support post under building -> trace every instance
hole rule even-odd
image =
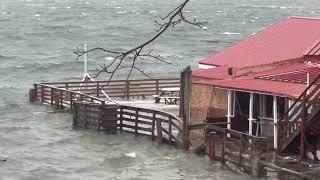
[[[231,125],[232,109],[232,92],[231,90],[227,90],[227,98],[228,102],[227,107],[227,123],[228,121],[227,128],[230,129],[231,129]]]
[[[253,127],[252,123],[253,119],[254,121],[253,114],[253,103],[254,97],[253,93],[250,93],[250,97],[249,108],[249,120],[248,118],[249,122],[249,134],[251,135],[253,134],[252,125]]]
[[[277,97],[275,96],[273,96],[273,112],[274,128],[274,149],[277,149],[278,147],[278,114],[276,113],[278,112],[277,108],[278,110],[277,105]]]

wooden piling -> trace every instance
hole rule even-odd
[[[215,161],[216,159],[216,132],[211,132],[208,134],[209,140],[209,156],[211,161]]]
[[[36,89],[30,89],[29,92],[29,102],[35,102],[37,99],[37,94],[35,93],[37,93]]]

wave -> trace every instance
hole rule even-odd
[[[247,5],[243,4],[245,5],[241,5],[241,7],[255,8],[259,8],[266,9],[264,8],[269,9],[301,9],[301,7],[297,7],[285,6],[279,6],[273,5],[265,6],[251,5]]]
[[[224,32],[219,34],[224,35],[238,35],[242,33],[232,32]]]
[[[16,56],[12,56],[0,55],[0,59],[16,59],[18,57]]]

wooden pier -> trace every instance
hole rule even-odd
[[[219,159],[223,162],[229,161],[235,164],[255,176],[262,176],[266,174],[265,167],[278,170],[274,164],[269,162],[264,159],[261,159],[261,155],[272,148],[269,143],[268,139],[251,135],[241,132],[226,128],[226,122],[212,124],[207,123],[192,125],[190,123],[189,103],[184,102],[190,102],[190,83],[188,77],[180,82],[180,78],[162,79],[132,80],[128,81],[124,80],[110,81],[89,81],[83,82],[79,81],[63,82],[37,83],[29,92],[30,102],[38,102],[52,106],[57,110],[62,110],[72,112],[74,125],[85,128],[94,128],[111,132],[124,131],[132,133],[137,136],[142,135],[150,136],[152,140],[158,140],[159,143],[166,143],[179,146],[188,149],[190,142],[190,131],[202,129],[206,134],[210,134],[205,140],[209,145],[210,159],[214,160]],[[179,114],[182,118],[170,113],[155,109],[132,106],[112,102],[106,97],[104,93],[116,99],[125,99],[140,98],[144,99],[159,94],[163,88],[180,88],[180,110]],[[290,174],[292,172],[286,171]]]
[[[185,141],[183,127],[184,127],[182,119],[170,113],[157,110],[119,104],[108,101],[106,97],[103,97],[103,91],[107,92],[110,97],[127,99],[132,98],[144,98],[155,94],[159,94],[162,88],[180,88],[180,81],[177,77],[171,79],[137,80],[124,81],[120,80],[114,81],[94,81],[83,82],[79,81],[65,82],[55,82],[34,84],[34,88],[29,92],[31,102],[38,102],[52,106],[58,110],[70,110],[73,114],[73,125],[87,128],[95,128],[100,130],[117,131],[117,130],[130,132],[136,135],[144,135],[151,136],[152,139],[158,139],[159,142],[165,142],[169,144],[175,144],[183,146]]]

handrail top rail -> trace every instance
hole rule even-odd
[[[117,82],[128,82],[126,81],[132,82],[149,81],[153,81],[170,80],[178,80],[181,78],[177,77],[171,77],[173,78],[167,77],[169,78],[161,78],[145,79],[129,80],[115,80],[109,81],[105,80],[89,81],[64,81],[48,82],[41,82],[36,84],[68,84],[85,83],[106,83],[110,82],[108,83]]]
[[[208,129],[210,129],[216,131],[220,133],[233,133],[233,135],[236,134],[240,136],[238,137],[243,136],[247,137],[252,140],[265,140],[268,138],[266,137],[260,137],[252,135],[242,132],[231,129],[224,128],[214,125],[208,125]]]
[[[320,73],[308,86],[299,96],[284,114],[280,119],[282,119],[280,120],[284,119],[285,115],[289,114],[289,113],[297,103],[298,102],[301,100],[302,100],[303,96],[307,95],[307,93],[311,87],[316,84],[316,85],[320,85],[316,83],[320,78]]]
[[[139,107],[134,106],[122,105],[120,103],[120,107],[126,107],[124,108],[129,107],[131,108],[143,110],[150,111],[158,112],[162,114],[168,114],[166,115],[170,116],[175,119],[181,122],[181,123],[183,122],[181,118],[168,112],[163,111],[159,110],[150,109]]]
[[[56,89],[58,90],[67,92],[77,94],[82,95],[86,97],[88,97],[101,102],[105,102],[106,101],[99,98],[89,95],[79,92],[74,91],[61,88],[60,88],[53,86],[45,84],[39,83],[34,83],[37,85],[46,87]]]

